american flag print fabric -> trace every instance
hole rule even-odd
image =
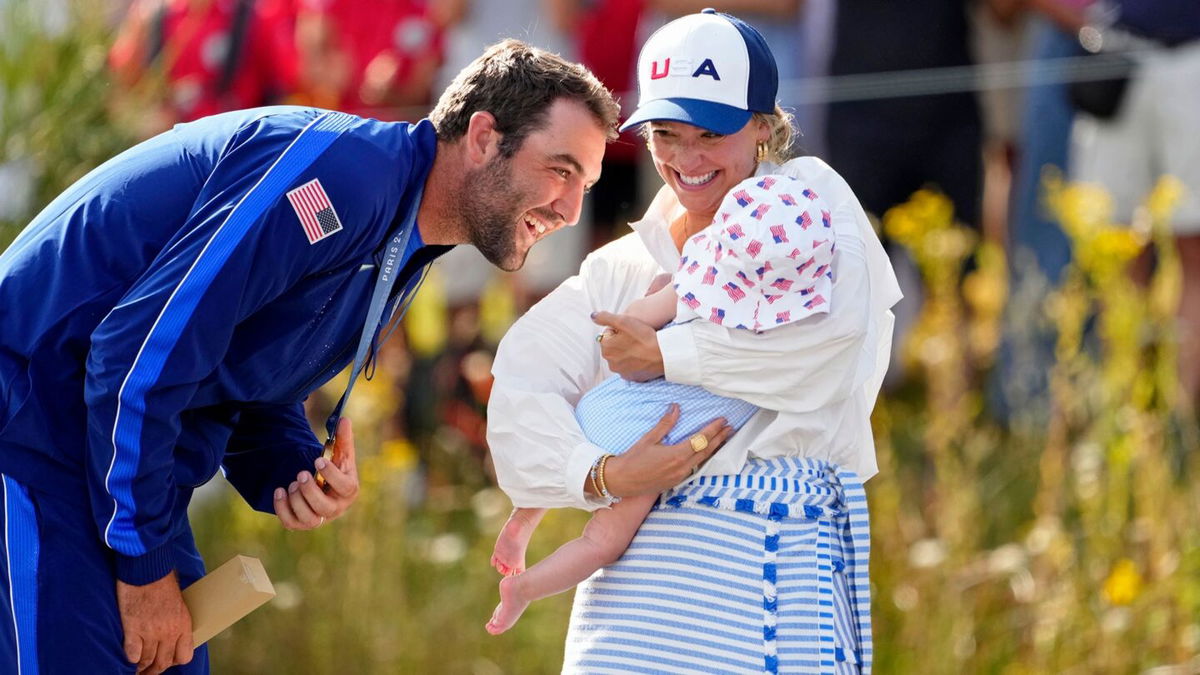
[[[309,244],[314,244],[342,230],[342,224],[319,179],[314,179],[287,193],[287,197],[297,215]]]
[[[772,175],[755,177],[739,183],[725,196],[711,225],[690,238],[684,245],[682,261],[673,278],[682,316],[694,315],[728,327],[762,331],[829,311],[832,294],[834,243],[831,209],[812,189],[793,177]]]

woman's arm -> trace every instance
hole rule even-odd
[[[867,376],[857,373],[872,318],[870,277],[863,243],[848,227],[844,236],[839,232],[834,266],[835,272],[829,314],[815,316],[760,333],[723,327],[704,320],[691,321],[656,331],[646,323],[627,316],[599,313],[593,320],[618,332],[602,342],[602,354],[611,369],[627,379],[644,381],[660,375],[673,382],[698,385],[714,393],[743,400],[767,409],[789,412],[811,411],[847,397]],[[832,218],[854,223],[862,212],[853,199],[840,202]]]
[[[644,266],[615,264],[593,254],[576,277],[567,280],[517,321],[500,344],[493,367],[494,383],[488,405],[488,441],[495,465],[498,482],[517,507],[574,507],[592,510],[607,503],[591,495],[589,475],[593,462],[606,451],[587,441],[575,417],[574,408],[582,394],[607,375],[602,366],[590,315],[597,307],[619,307],[641,294],[653,272]],[[679,483],[695,464],[711,456],[729,434],[719,422],[704,429],[710,447],[695,454],[686,442],[665,447],[659,443],[678,415],[665,415],[661,433],[647,435],[627,452],[607,462],[606,483],[615,496],[655,493]]]

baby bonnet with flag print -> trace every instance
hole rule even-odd
[[[693,315],[727,327],[762,331],[830,311],[834,253],[836,245],[829,207],[815,191],[797,179],[782,175],[754,176],[736,185],[724,198],[711,225],[686,241],[673,281],[679,301],[677,323]]]

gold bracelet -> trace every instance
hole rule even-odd
[[[600,489],[600,494],[603,498],[608,499],[610,503],[616,503],[620,501],[620,498],[614,496],[608,491],[605,479],[605,469],[607,461],[616,455],[606,454],[599,459],[597,470],[597,478]]]
[[[592,465],[589,474],[591,485],[593,489],[593,493],[598,497],[602,496],[601,489],[597,481],[598,471],[598,466],[603,458],[603,455],[595,460]]]

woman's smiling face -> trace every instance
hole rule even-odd
[[[692,214],[710,220],[715,214],[724,196],[736,184],[752,175],[756,169],[757,144],[769,139],[769,128],[753,117],[743,128],[734,134],[723,135],[686,123],[667,121],[649,121],[649,146],[656,169],[666,184],[670,186],[684,208]]]

